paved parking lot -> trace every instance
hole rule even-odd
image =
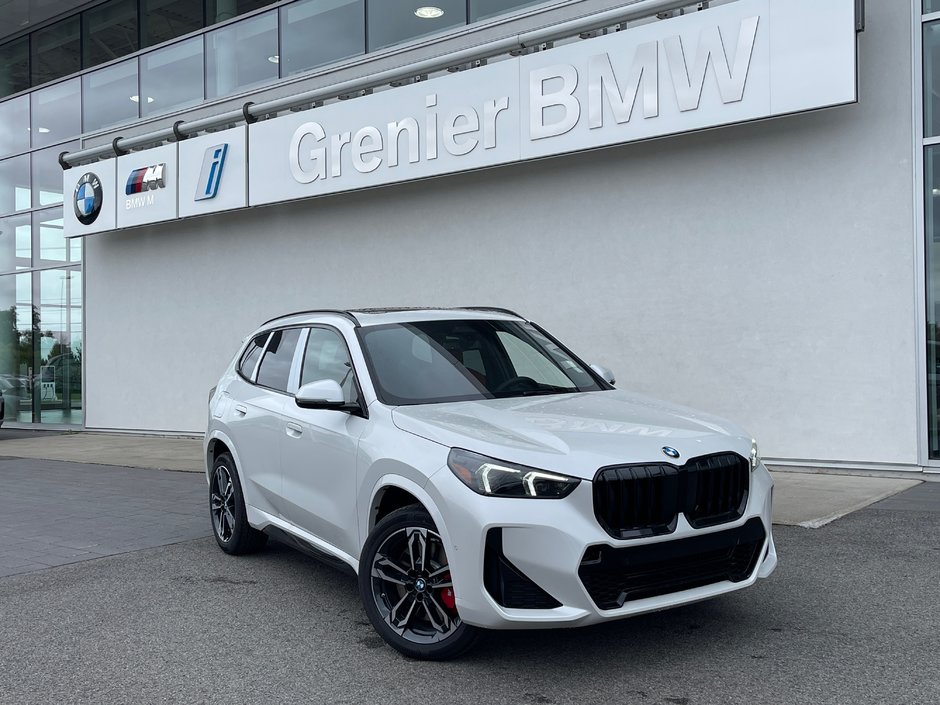
[[[255,557],[233,558],[220,553],[211,537],[186,539],[186,531],[206,537],[203,479],[198,475],[48,462],[21,474],[17,492],[33,492],[33,505],[14,517],[0,504],[0,527],[31,521],[68,528],[76,536],[99,528],[86,523],[69,525],[69,496],[83,503],[104,495],[115,514],[101,505],[99,545],[131,552],[0,577],[0,703],[236,702],[241,703],[413,703],[417,701],[497,705],[559,704],[682,705],[729,704],[937,704],[940,684],[936,658],[940,620],[940,484],[925,484],[821,528],[776,527],[781,566],[772,578],[747,591],[679,609],[577,631],[491,633],[475,652],[457,663],[439,664],[408,661],[389,649],[371,629],[359,603],[354,579],[276,544]],[[18,473],[0,460],[0,479],[8,489]],[[118,545],[123,530],[150,528],[149,539],[144,531]]]

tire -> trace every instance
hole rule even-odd
[[[227,553],[234,555],[242,555],[258,551],[267,543],[267,535],[252,528],[248,523],[243,494],[235,464],[230,454],[222,452],[213,463],[213,470],[209,485],[209,501],[210,517],[215,538],[220,548]]]
[[[456,658],[472,647],[481,635],[481,630],[460,621],[454,602],[445,548],[430,516],[422,507],[415,505],[394,511],[380,521],[367,538],[362,553],[358,578],[361,598],[366,612],[374,628],[387,643],[407,657],[424,660],[447,660]]]

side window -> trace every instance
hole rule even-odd
[[[286,392],[293,358],[300,335],[301,329],[292,329],[280,330],[273,332],[270,341],[262,359],[258,373],[257,383],[273,389]]]
[[[301,385],[318,380],[329,379],[336,381],[343,389],[345,402],[354,404],[357,400],[355,380],[345,341],[339,334],[331,330],[320,328],[311,328],[303,361],[300,381]]]
[[[247,379],[251,379],[257,363],[269,334],[267,332],[257,336],[250,342],[245,351],[239,364],[239,372]]]

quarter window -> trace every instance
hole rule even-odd
[[[301,329],[287,329],[273,332],[260,364],[257,380],[258,384],[276,390],[286,392],[288,388],[288,384],[292,362],[300,335]]]
[[[251,379],[269,333],[264,333],[254,338],[248,345],[239,365],[239,371],[241,375],[247,379]]]

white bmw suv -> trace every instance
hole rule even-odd
[[[730,422],[614,389],[612,376],[604,368],[587,366],[537,325],[508,310],[478,309],[315,311],[287,315],[265,323],[248,338],[210,395],[205,451],[212,526],[221,550],[237,555],[262,548],[269,535],[357,573],[364,608],[376,630],[393,647],[409,657],[447,660],[472,646],[482,630],[586,625],[702,600],[750,586],[773,571],[777,560],[771,529],[773,483],[750,436]]]

